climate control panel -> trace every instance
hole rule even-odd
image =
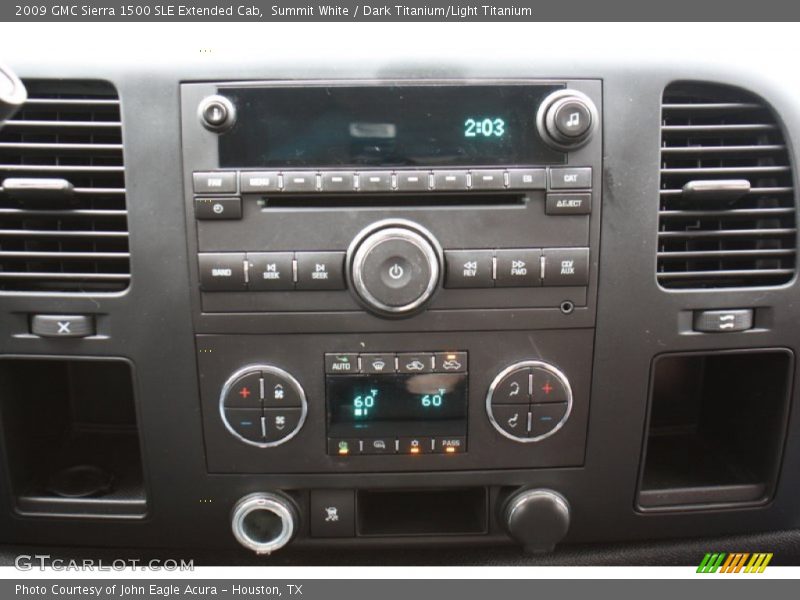
[[[213,472],[351,472],[484,469],[541,466],[574,466],[582,464],[588,411],[589,363],[586,358],[591,352],[591,330],[556,330],[529,332],[510,332],[488,336],[473,332],[449,333],[446,337],[436,333],[316,335],[203,335],[197,336],[209,470]]]

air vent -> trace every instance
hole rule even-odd
[[[105,82],[36,80],[25,82],[29,98],[21,110],[0,129],[0,291],[95,293],[120,291],[128,287],[130,276],[124,170],[119,98],[114,87]]]
[[[724,288],[780,285],[792,279],[795,268],[796,226],[791,166],[781,127],[770,109],[761,98],[736,88],[710,84],[678,83],[669,86],[664,92],[662,112],[661,180],[657,270],[658,280],[665,288]]]

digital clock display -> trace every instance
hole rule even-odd
[[[365,433],[385,435],[402,433],[403,426],[409,427],[416,435],[420,433],[419,423],[455,425],[458,430],[466,420],[466,374],[435,373],[414,375],[360,375],[328,376],[327,389],[329,428],[337,435],[357,435]]]
[[[536,127],[536,111],[543,98],[562,85],[528,85],[520,83],[492,85],[445,85],[327,86],[314,85],[232,88],[220,88],[219,93],[236,105],[237,121],[233,128],[219,137],[219,166],[229,168],[276,167],[428,167],[563,164],[565,154],[552,149],[543,142]]]

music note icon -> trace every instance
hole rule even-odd
[[[580,115],[578,112],[570,113],[566,126],[572,128],[580,126]]]

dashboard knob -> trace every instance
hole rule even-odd
[[[283,547],[291,541],[298,527],[298,513],[292,502],[282,494],[274,493],[254,493],[241,498],[235,506],[232,512],[232,532],[237,541],[243,546],[253,551],[257,554],[269,554]]]
[[[552,364],[538,360],[528,360],[515,363],[502,370],[491,383],[486,398],[486,409],[489,420],[499,434],[511,440],[521,443],[533,443],[545,440],[559,432],[566,424],[571,414],[573,406],[573,395],[570,383],[566,375]]]
[[[229,99],[218,95],[213,95],[202,100],[198,108],[198,117],[205,128],[216,133],[221,133],[230,129],[236,123],[236,111],[234,106]]]
[[[590,98],[583,93],[573,90],[560,90],[551,94],[541,103],[537,116],[537,127],[542,138],[551,146],[557,149],[567,151],[576,149],[588,143],[597,127],[599,119],[596,107]]]
[[[526,551],[535,552],[551,552],[556,544],[563,539],[568,530],[570,522],[570,507],[565,498],[553,490],[545,489],[527,489],[514,493],[503,506],[501,520],[511,537],[523,545]]]
[[[299,433],[305,421],[308,409],[305,393],[299,382],[289,373],[275,366],[262,364],[253,364],[234,372],[223,385],[219,401],[220,416],[223,424],[230,434],[243,443],[261,448],[272,448],[287,442]]]
[[[350,246],[347,256],[348,276],[359,301],[367,308],[378,315],[390,317],[408,316],[421,310],[432,297],[439,285],[441,277],[442,251],[438,243],[430,232],[412,222],[399,220],[387,220],[375,224],[358,235]]]

